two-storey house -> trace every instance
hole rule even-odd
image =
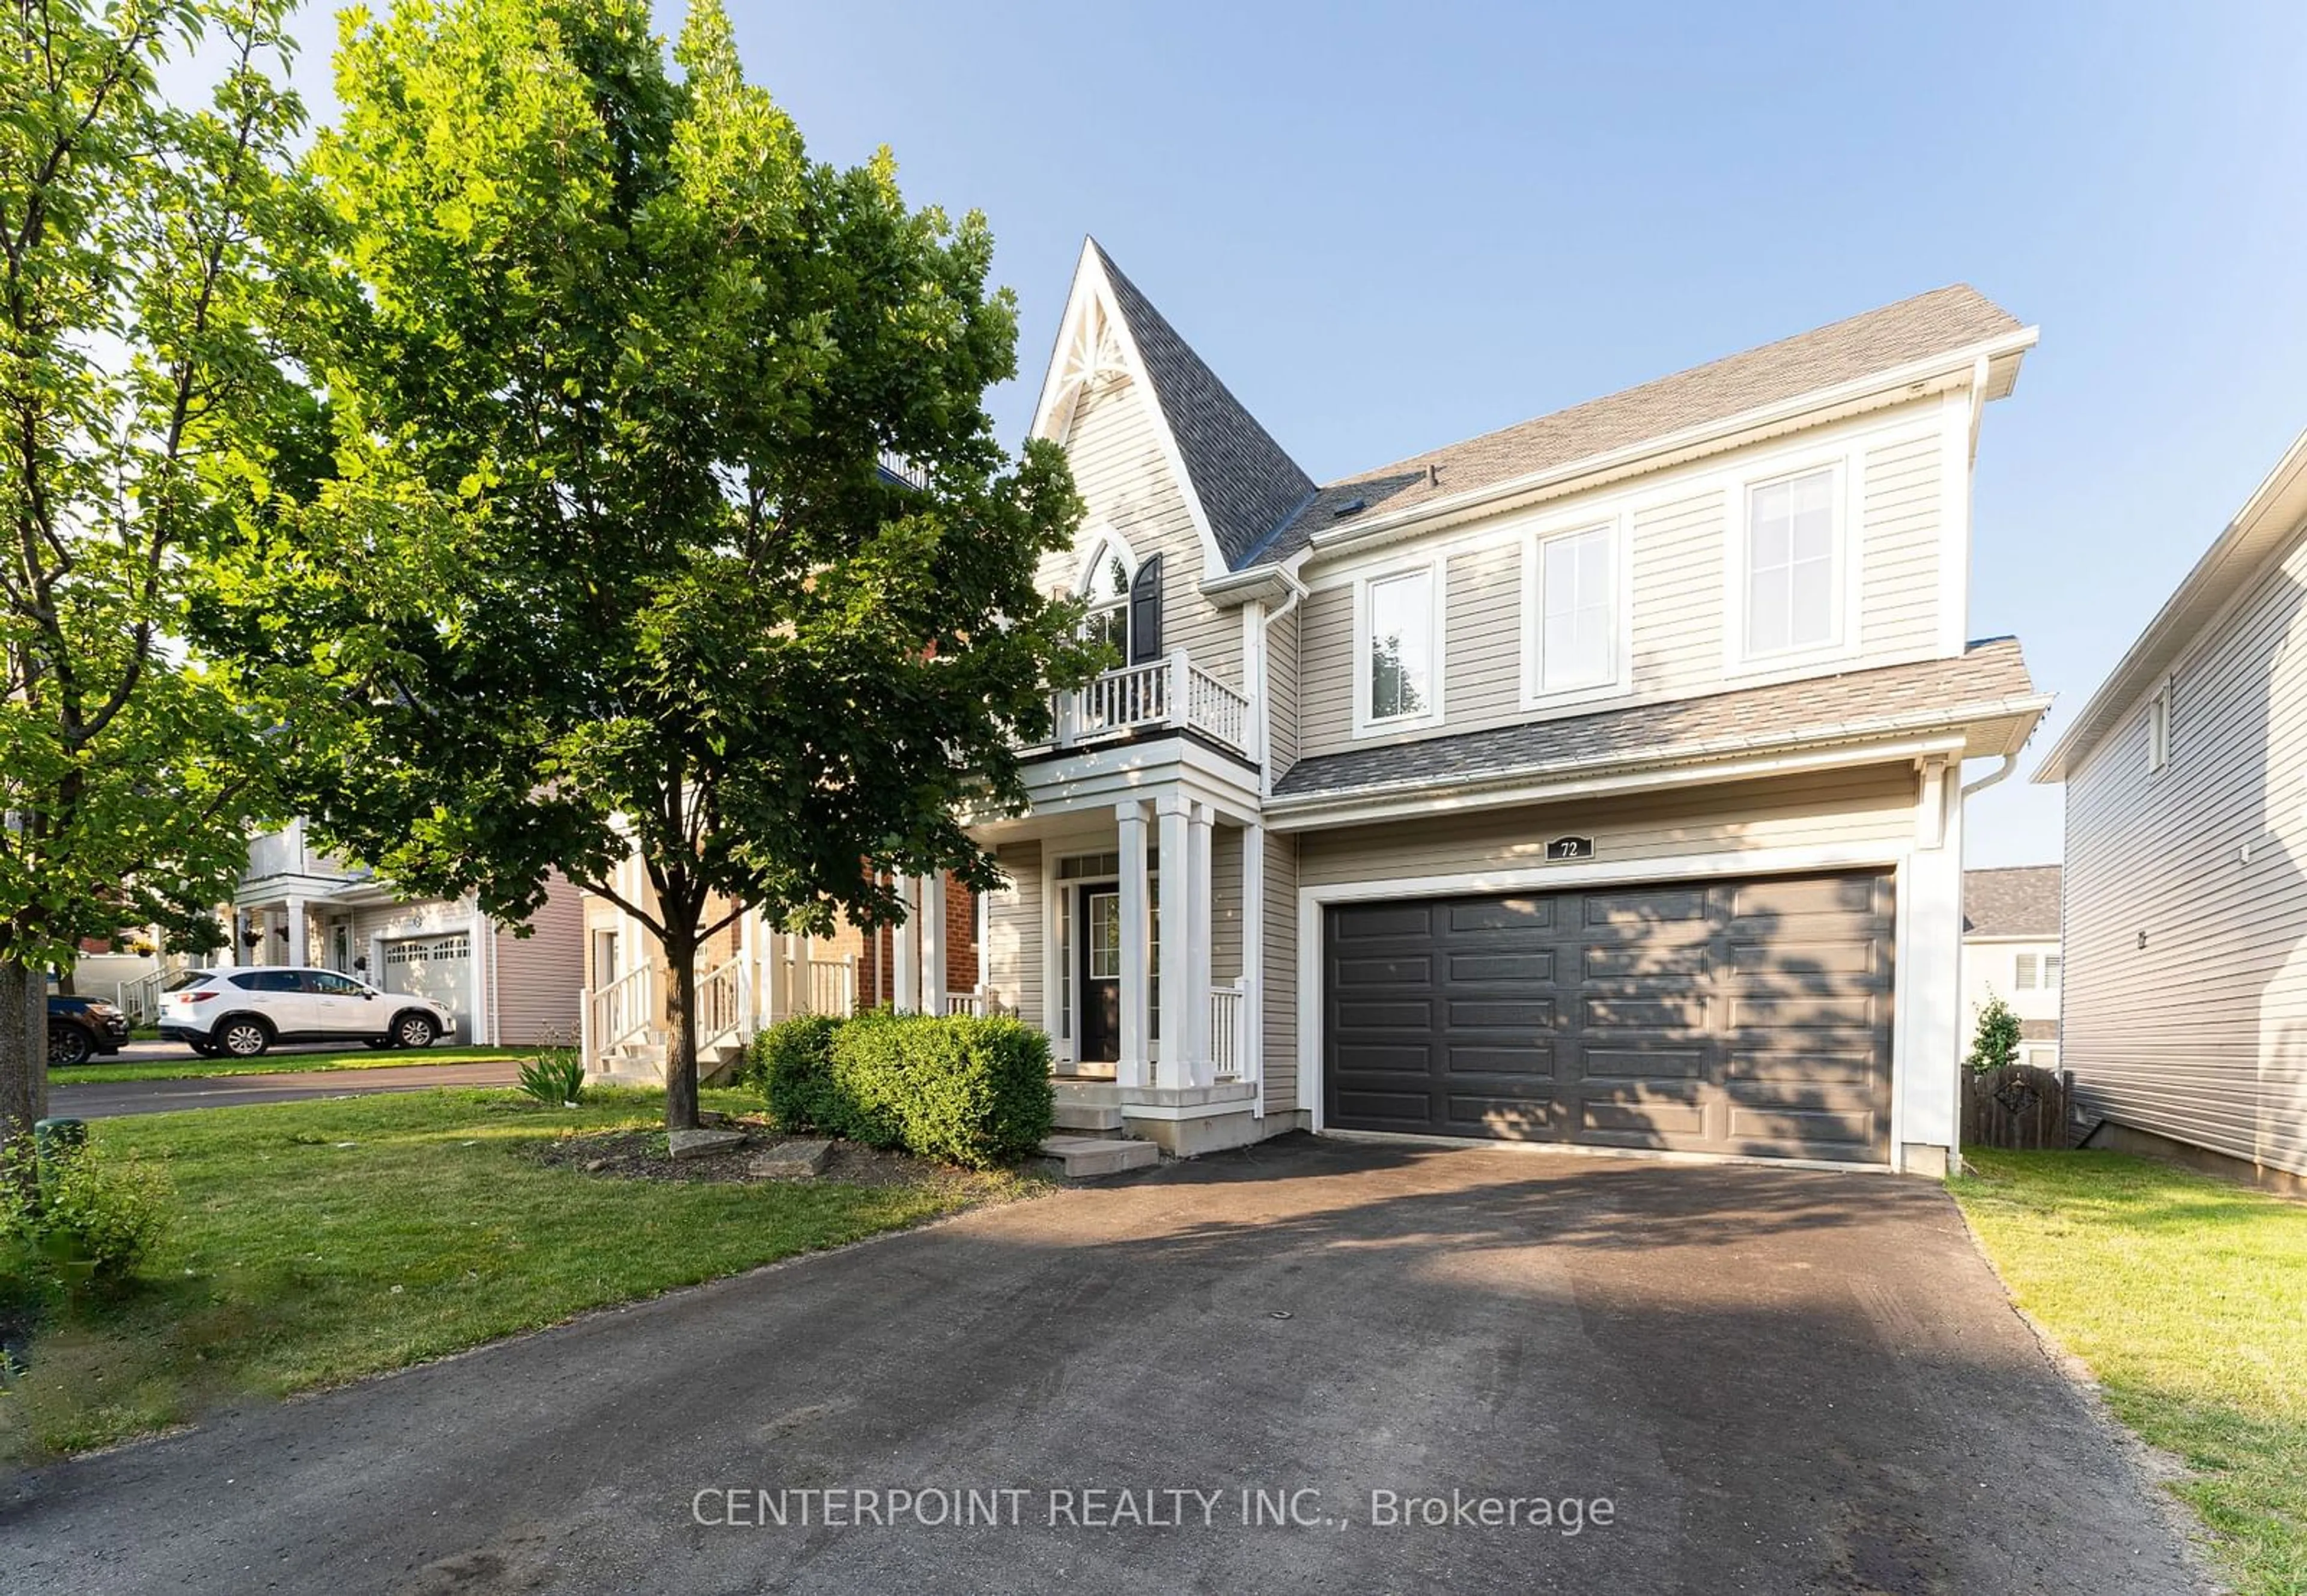
[[[2060,932],[2061,867],[2056,864],[1971,870],[1965,874],[1961,1003],[1965,1024],[1975,1036],[1977,1021],[1989,1002],[1999,999],[2011,1008],[2020,1025],[2020,1062],[2031,1067],[2057,1069],[2063,957]]]
[[[1963,760],[2015,758],[2044,709],[2013,640],[1967,639],[1972,469],[1985,404],[2010,392],[2035,332],[1968,287],[1949,287],[1608,397],[1324,485],[1299,468],[1093,241],[1084,247],[1033,426],[1067,450],[1088,509],[1076,547],[1043,570],[1050,587],[1085,596],[1126,664],[1066,699],[1054,743],[1032,754],[1031,812],[981,826],[1012,883],[986,907],[984,967],[992,999],[1051,1034],[1067,1123],[1111,1124],[1189,1153],[1305,1128],[1942,1171],[1957,1142]]]

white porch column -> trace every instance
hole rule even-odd
[[[287,955],[284,962],[292,965],[304,965],[309,962],[309,928],[306,900],[300,897],[289,897],[286,904],[287,931]]]
[[[1192,805],[1180,794],[1171,794],[1156,800],[1160,829],[1158,945],[1161,981],[1157,1085],[1166,1087],[1192,1085],[1195,1065],[1191,933],[1194,923],[1192,880]]]
[[[1962,803],[1959,767],[1949,763],[1923,770],[1917,783],[1917,845],[1908,857],[1899,957],[1900,1013],[1906,1020],[1904,1056],[1898,1058],[1897,1160],[1907,1172],[1937,1177],[1958,1149],[1963,1031],[1960,980],[1962,880]]]
[[[1148,1000],[1148,915],[1146,818],[1143,802],[1132,800],[1116,805],[1119,844],[1119,915],[1120,922],[1119,999],[1120,1013],[1117,1083],[1125,1087],[1146,1085],[1151,1075]],[[1085,940],[1089,934],[1087,926],[1076,926],[1076,937]],[[1086,1000],[1077,1000],[1077,1016]]]
[[[921,896],[919,877],[905,876],[898,882],[899,896],[906,912],[905,921],[891,930],[893,982],[892,1008],[898,1012],[919,1012],[922,986],[918,941]]]
[[[1241,1078],[1257,1083],[1257,1092],[1253,1103],[1253,1118],[1264,1118],[1264,980],[1265,920],[1265,831],[1263,826],[1255,824],[1243,828],[1241,885],[1242,1011],[1245,1034],[1240,1040],[1239,1064]]]
[[[916,895],[921,905],[920,940],[922,1012],[937,1017],[944,1013],[948,986],[947,973],[946,878],[940,870],[920,878]]]
[[[1208,1085],[1214,1077],[1213,1039],[1210,1031],[1214,905],[1213,857],[1214,811],[1207,803],[1196,802],[1192,809],[1188,867],[1191,912],[1187,927],[1188,969],[1190,978],[1187,993],[1191,1079],[1179,1084]]]

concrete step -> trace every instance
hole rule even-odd
[[[1054,1105],[1054,1124],[1058,1129],[1090,1134],[1105,1133],[1118,1134],[1123,1127],[1123,1112],[1118,1105],[1071,1101],[1060,1094]]]
[[[1040,1154],[1060,1163],[1065,1180],[1090,1179],[1155,1165],[1161,1157],[1158,1146],[1148,1141],[1059,1135],[1049,1137],[1040,1146]]]

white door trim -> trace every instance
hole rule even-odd
[[[1902,1167],[1902,1096],[1908,1053],[1903,951],[1908,932],[1908,847],[1879,843],[1802,846],[1686,855],[1520,866],[1448,875],[1382,879],[1302,886],[1299,888],[1298,1024],[1300,1106],[1308,1111],[1314,1132],[1325,1131],[1325,1084],[1323,1076],[1322,911],[1332,904],[1372,900],[1438,898],[1490,893],[1861,869],[1888,869],[1893,871],[1894,902],[1890,1170]]]

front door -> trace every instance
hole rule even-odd
[[[1084,930],[1079,950],[1082,1000],[1079,1056],[1082,1062],[1113,1062],[1119,1060],[1121,919],[1118,888],[1085,887],[1079,888],[1079,918]]]

